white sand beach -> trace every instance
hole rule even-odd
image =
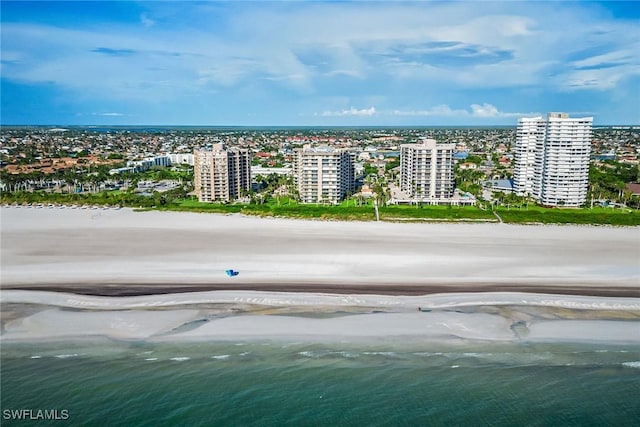
[[[237,284],[354,284],[394,286],[419,285],[486,285],[613,286],[637,289],[640,282],[640,227],[524,226],[500,224],[416,224],[312,221],[172,212],[134,212],[128,209],[119,210],[9,208],[1,209],[2,251],[2,286],[69,284],[216,284],[232,288]],[[230,279],[224,272],[231,268],[241,273]]]
[[[2,281],[0,291],[3,342],[96,337],[158,341],[264,339],[295,339],[316,341],[366,339],[461,340],[533,342],[567,341],[640,344],[640,228],[571,226],[516,226],[501,224],[414,224],[306,221],[203,214],[119,210],[2,208]],[[227,278],[224,271],[232,267],[241,275]],[[183,283],[190,283],[194,292],[184,292]],[[495,292],[502,284],[513,292]],[[113,287],[119,291],[113,295],[139,296],[106,296]],[[615,289],[619,297],[603,293]]]

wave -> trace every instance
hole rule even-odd
[[[444,355],[444,353],[440,352],[414,352],[411,354],[418,356],[437,356]]]
[[[379,357],[391,359],[400,359],[404,356],[394,351],[357,351],[335,350],[308,350],[298,352],[299,355],[309,358],[319,359],[320,358],[339,358],[354,359],[366,356]]]
[[[78,361],[92,359],[109,360],[114,357],[136,359],[138,363],[159,361],[190,362],[220,367],[237,363],[252,363],[259,360],[279,363],[320,365],[337,363],[349,365],[362,364],[367,366],[400,365],[445,369],[454,366],[462,368],[513,367],[537,366],[542,367],[612,367],[640,369],[640,346],[601,346],[545,344],[524,346],[509,344],[502,346],[476,345],[436,346],[431,344],[423,346],[387,344],[373,345],[368,342],[364,345],[344,343],[334,346],[321,346],[305,344],[284,348],[278,343],[263,348],[262,343],[248,344],[242,343],[240,347],[236,347],[237,343],[214,343],[210,345],[197,346],[166,344],[149,344],[142,348],[128,343],[118,344],[115,348],[101,346],[81,347],[77,346],[62,348],[57,344],[22,347],[18,346],[4,348],[3,360],[8,357],[35,360],[39,359],[67,364],[70,359]]]
[[[640,369],[640,361],[633,361],[629,362],[623,362],[622,365],[628,367]]]
[[[352,359],[360,357],[363,353],[351,351],[342,351],[320,350],[314,351],[303,351],[296,353],[305,357],[317,359],[320,358],[332,357],[333,358],[338,357],[342,357]]]
[[[230,358],[230,355],[226,354],[222,355],[215,355],[211,357],[212,359],[221,360],[226,360]]]
[[[395,352],[387,351],[372,351],[374,352],[366,351],[368,352],[364,352],[361,354],[368,355],[379,356],[383,356],[391,358],[398,358],[401,356]]]
[[[422,360],[433,359],[434,361],[441,360],[447,360],[452,362],[477,361],[474,363],[490,364],[513,365],[530,365],[549,364],[553,359],[554,355],[548,352],[536,353],[514,353],[502,352],[498,353],[486,352],[414,352],[408,353],[389,351],[361,351],[329,350],[307,350],[296,353],[306,358],[320,359],[323,358],[341,358],[354,359],[364,357],[397,360],[408,360],[415,359]]]

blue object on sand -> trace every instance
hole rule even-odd
[[[236,276],[240,273],[236,271],[233,270],[233,269],[229,269],[225,271],[227,275],[227,276],[232,277]]]

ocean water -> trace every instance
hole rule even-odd
[[[395,343],[375,342],[316,344],[285,342],[169,343],[84,341],[31,344],[3,344],[0,369],[2,426],[18,425],[231,426],[439,426],[640,426],[640,348],[633,346],[546,344]],[[40,410],[66,411],[68,419],[39,421],[10,419],[8,410],[32,410],[32,418]]]

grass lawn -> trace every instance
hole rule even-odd
[[[316,219],[375,221],[375,212],[372,205],[354,206],[352,201],[335,206],[329,205],[298,204],[283,197],[279,203],[275,200],[270,200],[262,204],[231,204],[203,203],[193,200],[182,200],[174,204],[157,208],[169,210],[226,213],[240,213],[248,215]],[[497,208],[496,211],[505,223],[581,224],[640,226],[640,212],[623,209],[599,208],[587,209],[553,208],[531,207],[527,208]],[[496,222],[496,218],[491,211],[469,206],[464,207],[448,206],[416,206],[401,205],[379,207],[380,220],[387,221],[478,221]]]
[[[529,209],[520,208],[516,209],[499,208],[495,210],[506,223],[535,223],[580,224],[616,225],[633,226],[640,225],[640,212],[636,210],[604,208],[583,209],[530,207]]]
[[[320,219],[375,221],[375,214],[374,207],[370,204],[359,206],[354,206],[353,202],[331,205],[298,204],[288,199],[271,200],[263,204],[235,204],[203,203],[190,199],[157,208],[167,210],[225,213],[240,213],[248,215]],[[381,220],[386,221],[428,220],[455,221],[472,221],[483,220],[496,221],[495,216],[489,211],[483,211],[475,207],[418,206],[390,206],[388,207],[380,207],[379,211]]]
[[[473,206],[420,206],[399,205],[395,206],[380,207],[381,219],[388,220],[414,220],[418,221],[422,220],[465,221],[489,221],[493,222],[498,221],[491,211],[482,210]]]
[[[313,219],[375,221],[375,212],[370,200],[362,206],[357,206],[353,200],[343,202],[339,205],[325,205],[301,204],[284,197],[278,200],[270,199],[263,204],[238,204],[202,203],[192,199],[182,199],[166,205],[158,205],[153,209],[164,210],[219,213],[224,214],[239,213],[250,215]],[[530,206],[526,208],[513,208],[497,207],[496,211],[505,223],[525,224],[530,223],[555,224],[583,224],[629,226],[640,226],[640,210],[618,209],[597,207],[592,209],[548,208]],[[380,219],[384,221],[482,221],[493,222],[498,221],[492,212],[474,207],[436,206],[418,206],[400,205],[379,207]],[[117,191],[92,194],[63,194],[39,192],[29,193],[0,193],[2,203],[48,203],[105,204],[138,207],[142,205],[149,209],[148,202],[153,200]]]
[[[176,203],[158,208],[164,210],[227,213],[240,213],[248,215],[319,219],[362,220],[371,220],[376,219],[372,207],[352,207],[297,204],[286,199],[281,199],[279,203],[275,200],[271,200],[263,204],[238,204],[204,203],[190,199],[188,200],[182,200]]]

